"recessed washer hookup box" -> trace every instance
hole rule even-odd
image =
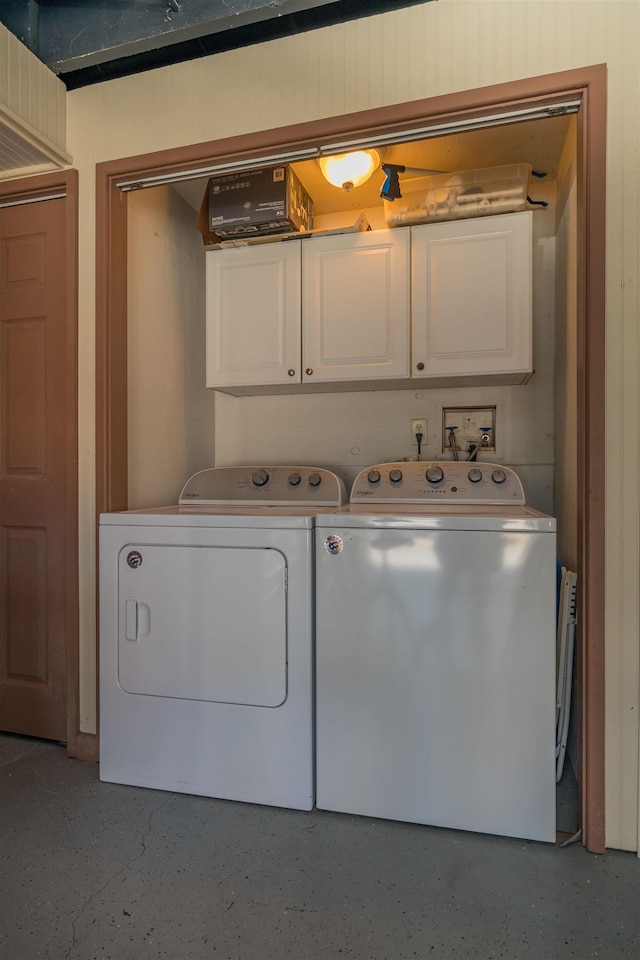
[[[208,185],[209,230],[220,238],[245,237],[310,230],[313,226],[313,204],[306,190],[290,166],[282,165],[278,167],[255,169],[210,177]]]

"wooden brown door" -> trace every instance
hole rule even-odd
[[[0,209],[0,730],[59,740],[67,739],[66,706],[67,695],[66,674],[68,499],[70,485],[67,429],[68,393],[74,386],[69,381],[69,311],[66,262],[65,199],[52,199]]]

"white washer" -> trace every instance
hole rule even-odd
[[[510,468],[488,463],[416,463],[379,464],[361,472],[353,485],[349,507],[340,513],[318,517],[316,528],[316,592],[317,806],[324,809],[544,841],[555,841],[555,650],[556,520],[526,506],[521,481]]]
[[[100,779],[193,794],[309,810],[314,801],[313,707],[313,539],[315,514],[325,508],[333,511],[346,500],[343,482],[327,469],[293,467],[229,467],[200,471],[186,483],[177,506],[101,515],[100,524]]]

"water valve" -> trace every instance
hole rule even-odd
[[[479,446],[486,453],[496,453],[496,406],[470,407],[459,407],[443,408],[442,427],[442,452],[455,457],[456,450],[467,452],[471,447],[475,448]],[[455,447],[452,443],[452,437],[455,437]]]

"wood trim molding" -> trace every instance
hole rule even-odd
[[[97,513],[127,508],[127,218],[126,196],[115,185],[112,178],[107,175],[97,178],[96,216],[97,234],[96,316],[96,505]]]
[[[73,758],[82,761],[94,763],[98,763],[98,738],[96,734],[85,733],[83,732],[77,734],[74,741],[72,753],[70,746],[68,748],[68,755]]]
[[[66,547],[67,595],[66,599],[67,747],[69,756],[76,756],[76,743],[80,733],[79,698],[79,583],[78,562],[79,546],[78,521],[78,250],[78,171],[69,169],[0,183],[0,199],[12,199],[43,198],[57,191],[65,193],[65,234],[66,246],[67,348],[66,364],[67,376],[66,442],[67,495],[65,523],[67,534]]]
[[[591,852],[605,850],[604,820],[604,358],[606,74],[606,65],[597,65],[456,93],[118,160],[97,164],[97,303],[96,307],[97,499],[98,512],[123,508],[127,505],[126,319],[126,198],[117,185],[121,180],[187,171],[208,164],[303,148],[343,137],[368,137],[432,123],[486,115],[502,108],[556,103],[567,96],[581,97],[579,159],[582,215],[578,226],[582,262],[586,264],[578,300],[579,358],[578,422],[582,430],[578,439],[579,543],[581,562],[581,655],[583,682],[583,840]]]
[[[605,260],[606,130],[607,84],[606,67],[594,68],[594,77],[585,85],[583,93],[584,108],[579,117],[579,162],[578,167],[579,215],[578,366],[578,420],[582,428],[578,434],[579,550],[581,561],[578,623],[582,625],[578,654],[578,671],[581,687],[582,824],[584,845],[592,852],[601,853],[605,850],[605,473]]]
[[[67,169],[59,171],[10,180],[0,180],[0,199],[5,200],[43,199],[55,192],[66,193],[69,198],[74,192],[77,200],[77,185],[78,175],[76,170]]]

